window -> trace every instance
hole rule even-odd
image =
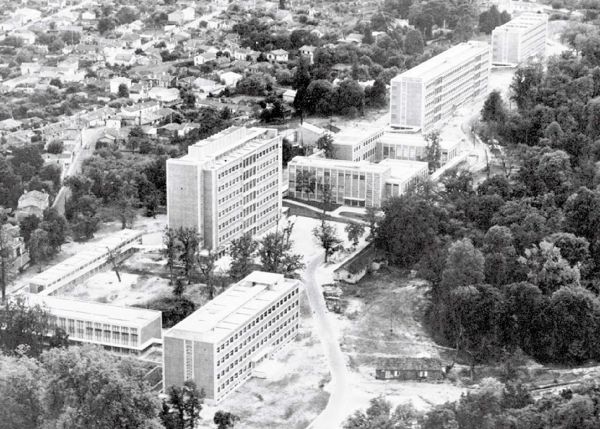
[[[184,378],[186,381],[193,378],[193,342],[188,340],[184,340]]]

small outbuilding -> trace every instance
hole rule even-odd
[[[445,368],[441,360],[436,358],[395,357],[390,358],[382,358],[378,360],[375,370],[375,378],[379,380],[402,380],[406,381],[410,380],[421,381],[434,381],[443,379],[445,375]]]

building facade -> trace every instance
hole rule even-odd
[[[376,146],[379,140],[384,133],[384,129],[379,127],[370,128],[348,127],[333,136],[333,142],[334,158],[342,160],[353,161],[374,161],[376,153]]]
[[[386,132],[380,139],[377,145],[376,160],[390,159],[394,159],[418,161],[425,161],[427,156],[427,151],[428,143],[421,133],[402,133],[401,132]],[[443,165],[454,158],[458,153],[458,141],[451,142],[446,140],[440,139],[440,146],[441,152],[440,163]]]
[[[62,329],[69,335],[69,341],[81,344],[92,344],[99,345],[112,352],[140,355],[156,343],[160,343],[162,332],[162,313],[159,311],[119,306],[54,297],[29,294],[27,298],[28,305],[40,305],[49,313],[50,335],[56,327]]]
[[[487,94],[488,80],[490,68],[490,51],[488,43],[471,41],[457,45],[421,64],[393,78],[390,83],[390,125],[394,128],[403,128],[419,130],[427,132],[437,127],[451,116],[457,108],[469,102],[483,98]]]
[[[548,16],[546,14],[534,13],[523,13],[510,21],[494,29],[491,36],[492,46],[492,64],[515,66],[528,59],[533,58],[545,58],[546,46]]]
[[[174,385],[181,386],[186,380],[192,380],[205,392],[207,403],[218,403],[251,376],[255,367],[286,344],[294,339],[298,331],[300,282],[292,279],[285,279],[283,275],[255,271],[202,307],[166,332],[163,336],[164,351],[163,356],[163,385],[165,389]]]
[[[232,127],[188,147],[188,155],[181,158],[167,160],[167,210],[169,226],[173,228],[183,227],[196,228],[206,249],[223,250],[230,241],[247,233],[260,234],[275,226],[281,212],[281,138],[275,129]]]
[[[423,162],[386,159],[377,164],[365,161],[359,162],[313,157],[296,156],[288,163],[289,177],[288,196],[295,198],[310,201],[322,201],[327,200],[333,203],[355,207],[380,207],[382,202],[392,196],[402,195],[410,184],[428,174],[427,163]]]

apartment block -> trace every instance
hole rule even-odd
[[[298,329],[300,282],[278,274],[255,271],[177,324],[163,335],[163,385],[165,389],[173,385],[181,385],[188,380],[193,380],[199,388],[204,389],[208,403],[218,403],[251,376],[257,365],[295,338]]]
[[[351,126],[342,130],[333,136],[333,140],[334,158],[342,160],[353,161],[373,161],[375,158],[377,143],[384,133],[383,127],[365,127]]]
[[[169,226],[173,228],[182,227],[194,228],[198,231],[204,248],[220,251],[224,249],[230,241],[247,233],[260,234],[275,226],[281,211],[281,139],[276,129],[232,127],[188,147],[188,153],[185,157],[167,160],[167,210]]]
[[[358,162],[324,158],[296,156],[288,163],[289,177],[289,183],[288,196],[309,201],[323,201],[328,198],[333,203],[356,207],[380,207],[382,202],[389,197],[400,195],[413,183],[421,177],[426,177],[428,173],[428,166],[426,162],[387,159],[377,164],[365,161]]]
[[[429,144],[421,133],[403,133],[391,130],[386,132],[381,138],[377,146],[376,160],[389,159],[394,159],[418,161],[425,161],[427,154],[427,148]],[[458,142],[442,139],[440,141],[441,156],[440,161],[442,165],[453,159],[458,153]]]
[[[87,245],[83,250],[71,257],[51,267],[29,280],[29,292],[44,295],[54,295],[62,289],[83,281],[112,265],[114,257],[114,262],[119,262],[134,253],[141,242],[142,231],[125,229],[111,235],[99,241]]]
[[[394,128],[402,128],[418,130],[426,133],[439,126],[453,114],[456,109],[469,102],[483,98],[487,93],[490,64],[490,49],[488,43],[470,41],[459,44],[405,72],[393,78],[390,83],[390,125]]]
[[[544,58],[546,51],[546,44],[548,15],[539,13],[524,13],[506,23],[495,28],[492,33],[492,64],[507,65],[515,66],[531,58]]]
[[[99,345],[112,352],[138,355],[150,348],[154,343],[160,343],[162,328],[162,316],[160,311],[126,307],[47,296],[36,294],[28,294],[27,299],[28,305],[40,305],[48,312],[51,331],[55,328],[61,328],[69,335],[69,341],[81,344],[92,344]]]

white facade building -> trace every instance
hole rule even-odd
[[[342,160],[355,161],[371,161],[375,159],[376,151],[376,146],[379,140],[384,133],[384,129],[380,127],[371,127],[349,126],[333,136],[333,140],[334,158]]]
[[[187,380],[192,380],[205,392],[207,403],[218,403],[251,376],[256,366],[296,337],[299,323],[299,308],[300,282],[278,274],[255,271],[180,322],[165,333],[163,337],[164,348],[163,359],[163,385],[165,389],[173,385],[180,386]]]
[[[515,66],[528,59],[533,58],[545,58],[548,16],[546,14],[534,13],[525,13],[504,24],[495,28],[492,33],[492,64],[509,65]]]
[[[260,234],[275,226],[281,212],[281,138],[275,129],[259,128],[231,127],[189,147],[187,156],[167,160],[167,207],[169,227],[194,227],[198,232],[205,248],[221,251],[232,240],[246,233]]]
[[[397,76],[391,80],[390,96],[390,125],[394,128],[420,129],[423,133],[433,129],[451,116],[457,108],[467,103],[484,97],[487,93],[490,64],[490,49],[488,43],[471,41],[457,45],[421,64]]]

